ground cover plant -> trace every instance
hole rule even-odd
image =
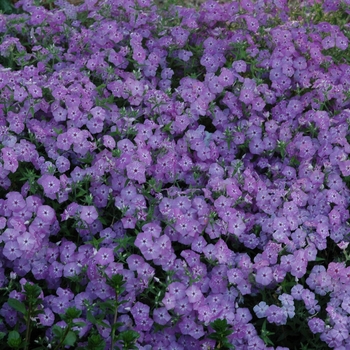
[[[9,3],[0,16],[0,333],[2,349],[204,349],[350,349],[350,252],[349,248],[350,160],[350,98],[349,1],[297,1],[243,0],[220,4],[210,0],[197,9],[171,5],[164,11],[149,0],[87,0],[77,7],[63,0],[47,1],[21,0],[13,6]]]

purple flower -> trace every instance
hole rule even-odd
[[[256,276],[255,278],[256,282],[264,286],[266,286],[270,284],[273,280],[273,272],[271,268],[267,266],[266,267],[262,267],[257,270]]]
[[[19,212],[25,208],[26,206],[26,202],[21,194],[17,192],[9,192],[6,196],[8,209],[14,212]]]
[[[240,93],[240,95],[239,100],[244,103],[247,104],[251,104],[253,101],[255,96],[253,91],[248,89],[242,89]]]
[[[131,271],[135,271],[145,262],[143,258],[140,256],[136,254],[131,254],[127,259],[128,266]]]
[[[103,265],[107,265],[110,263],[114,261],[114,256],[113,249],[109,248],[100,248],[94,258],[95,258],[96,263],[105,266]]]
[[[137,328],[143,331],[147,331],[151,329],[153,322],[153,320],[149,318],[149,313],[150,307],[147,305],[140,302],[136,302],[134,306],[132,307],[130,311],[135,321]]]
[[[30,271],[31,267],[27,259],[22,258],[20,259],[15,260],[13,269],[16,274],[22,277],[23,277]]]
[[[0,310],[0,315],[3,316],[3,317],[6,322],[10,327],[14,327],[16,325],[18,317],[17,316],[17,312],[13,310],[7,302],[5,302]]]
[[[123,226],[126,230],[127,228],[134,229],[136,224],[137,219],[131,216],[127,216],[121,219],[121,220],[123,224]]]
[[[14,100],[20,102],[22,102],[27,98],[28,94],[24,88],[18,85],[14,91]]]
[[[91,295],[86,292],[82,292],[78,294],[77,294],[74,299],[74,304],[76,308],[80,310],[84,310],[85,306],[85,301],[90,302],[92,301]]]
[[[41,219],[45,222],[51,224],[52,224],[56,217],[55,212],[53,208],[47,205],[39,205],[36,212],[37,217]]]
[[[59,156],[56,160],[55,166],[56,164],[57,169],[60,173],[64,173],[70,169],[70,164],[69,160],[65,157],[63,156]]]
[[[36,240],[34,239],[33,235],[28,232],[24,232],[23,234],[17,237],[17,241],[20,249],[23,251],[30,251],[34,248],[36,244]]]
[[[144,164],[140,162],[136,161],[133,161],[126,166],[127,174],[128,178],[133,180],[138,181],[139,184],[145,183],[146,182],[145,171],[146,170]]]
[[[187,296],[190,303],[196,303],[203,299],[204,298],[202,293],[200,289],[195,285],[191,285],[193,286],[188,287],[185,293],[186,293]]]
[[[184,298],[186,295],[186,287],[183,283],[179,282],[172,282],[168,287],[168,291],[170,295],[175,296],[173,297],[177,300],[180,300]]]
[[[175,305],[176,305],[177,307],[178,303],[175,298],[176,297],[168,292],[166,292],[163,299],[162,298],[162,302],[166,309],[169,310],[174,309]]]
[[[341,34],[342,35],[337,35],[336,38],[336,44],[335,42],[336,47],[342,50],[346,50],[348,46],[348,40],[346,36],[345,38],[345,36]]]
[[[287,315],[285,311],[281,308],[275,305],[272,305],[268,307],[268,308],[265,312],[267,319],[270,323],[274,323],[278,325],[285,325],[287,321]]]
[[[63,271],[64,265],[56,261],[55,261],[50,265],[49,269],[49,273],[50,277],[54,279],[58,279],[58,278],[62,277],[63,273]]]
[[[82,220],[88,224],[92,224],[98,217],[98,213],[95,207],[93,206],[81,206],[81,210],[80,215],[81,220]]]
[[[246,62],[242,60],[238,60],[233,62],[232,66],[237,73],[244,73],[246,70],[246,66],[247,68]]]
[[[111,287],[104,282],[99,280],[100,279],[97,279],[93,281],[92,280],[91,285],[94,285],[94,292],[97,297],[103,300],[111,299],[111,298],[115,297],[115,293],[112,287]]]
[[[66,277],[73,277],[79,275],[82,269],[76,262],[68,262],[65,266],[64,264],[63,272],[63,276]]]
[[[325,322],[319,318],[317,317],[313,317],[308,320],[308,325],[312,333],[316,334],[317,333],[321,333],[324,331],[325,327]]]
[[[98,328],[99,333],[102,337],[106,339],[110,337],[111,333],[111,329],[110,322],[108,320],[104,319],[101,323],[102,323],[101,325],[97,325],[97,330]]]
[[[32,265],[32,271],[33,275],[36,280],[44,280],[48,275],[48,267],[46,262],[42,261],[35,261]]]
[[[182,334],[187,335],[187,334],[191,334],[194,329],[195,329],[196,325],[196,324],[193,317],[184,317],[179,323],[178,325],[180,330]]]
[[[55,297],[52,299],[51,308],[54,313],[55,313],[60,315],[65,313],[66,309],[71,306],[71,302],[66,298],[59,297]]]
[[[7,241],[3,249],[2,254],[8,259],[12,261],[22,256],[22,252],[19,243],[16,241]]]
[[[43,313],[40,313],[38,316],[40,323],[43,326],[48,326],[46,327],[52,326],[55,320],[55,318],[54,314],[51,310],[50,308],[45,308],[43,311]]]
[[[153,314],[153,320],[157,323],[161,325],[166,325],[171,319],[171,315],[170,315],[165,307],[161,307],[161,308],[154,309]]]
[[[44,190],[45,195],[49,196],[49,197],[56,194],[60,189],[60,182],[55,176],[47,174],[45,174],[38,179],[38,184],[42,186]]]
[[[260,318],[266,317],[266,312],[269,307],[266,303],[267,302],[262,301],[261,302],[253,307],[253,309],[257,317]]]
[[[135,246],[139,248],[141,251],[145,250],[149,247],[150,247],[154,244],[153,241],[152,234],[148,232],[149,233],[144,232],[140,232],[137,236],[135,242],[134,241]]]
[[[2,155],[4,157],[2,157],[4,164],[3,166],[5,170],[11,171],[12,173],[16,172],[17,169],[19,164],[18,165],[18,160],[16,154],[13,150],[14,149],[7,147],[5,147],[1,149]]]

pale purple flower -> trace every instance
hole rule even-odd
[[[113,249],[109,248],[100,248],[94,258],[95,258],[96,263],[102,265],[107,265],[112,262],[114,261],[114,256]]]
[[[34,248],[36,244],[36,240],[32,234],[28,232],[24,232],[24,233],[17,237],[17,241],[20,249],[23,251],[30,251]]]
[[[266,310],[270,307],[265,303],[267,302],[262,301],[261,302],[253,307],[253,309],[257,317],[260,318],[266,317]]]
[[[98,217],[98,213],[95,207],[93,206],[81,206],[80,217],[82,220],[88,224],[92,224]]]
[[[273,280],[273,272],[271,268],[267,266],[266,267],[262,267],[257,270],[256,276],[255,278],[256,282],[264,286],[266,286],[270,284]]]

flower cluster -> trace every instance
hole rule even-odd
[[[209,0],[197,10],[176,5],[163,12],[149,0],[86,0],[76,7],[65,0],[56,0],[50,6],[30,0],[16,2],[17,14],[0,15],[0,281],[0,334],[10,348],[52,347],[82,349],[274,349],[329,348],[341,350],[350,348],[350,294],[345,287],[349,284],[350,126],[349,1],[304,1],[296,8],[284,1],[239,0],[222,4]]]

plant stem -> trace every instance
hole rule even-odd
[[[28,350],[29,345],[30,341],[31,329],[31,306],[29,306],[27,317],[26,324],[26,328],[25,345],[25,350]]]
[[[63,344],[69,332],[71,327],[69,326],[67,326],[67,327],[60,342],[54,349],[55,350],[59,350]]]
[[[114,327],[116,323],[118,314],[118,305],[117,301],[118,297],[118,293],[116,293],[116,306],[114,316],[112,328],[112,335],[111,346],[111,350],[113,350],[113,346],[115,339],[115,331]]]

